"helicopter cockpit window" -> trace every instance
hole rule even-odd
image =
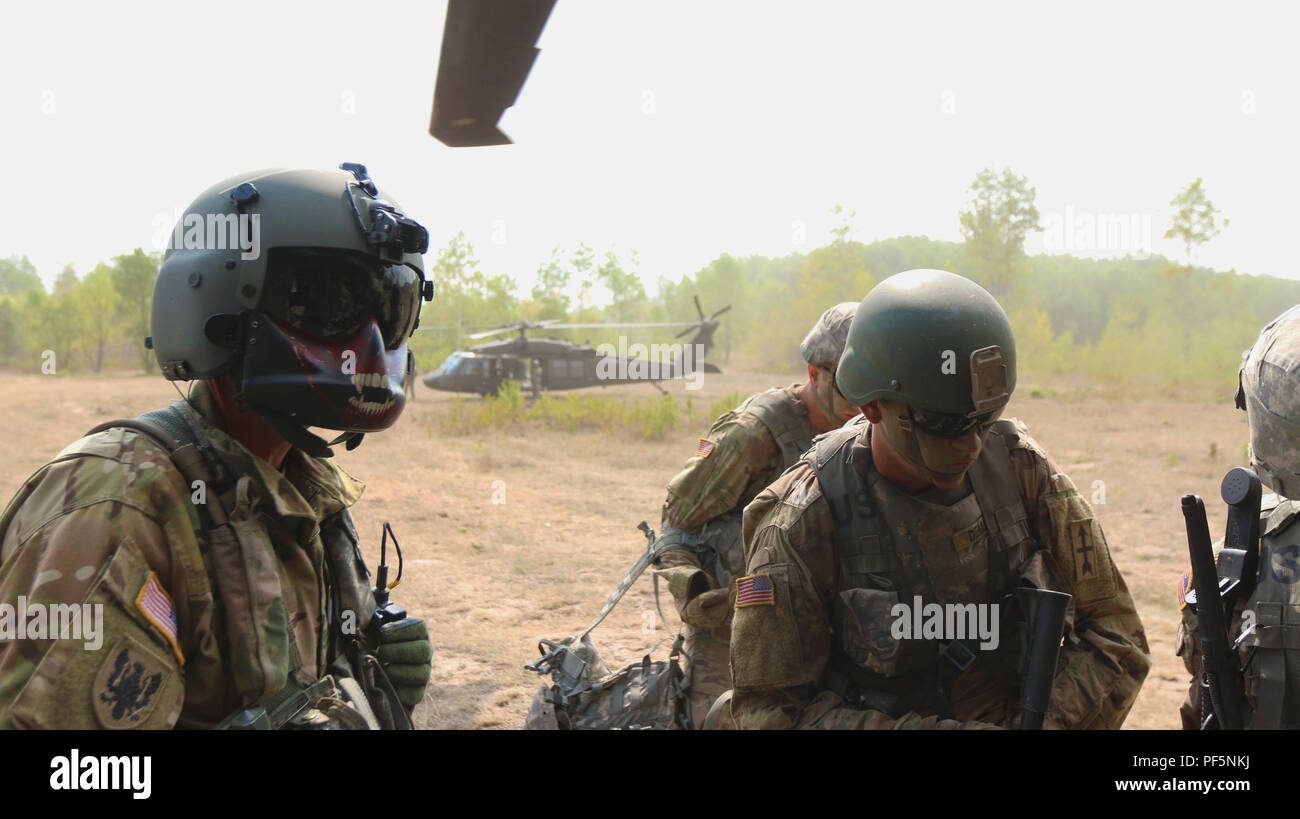
[[[461,358],[459,353],[453,353],[437,368],[437,372],[447,374],[454,373],[457,365]]]

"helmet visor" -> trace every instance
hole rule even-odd
[[[301,333],[323,339],[352,335],[370,319],[376,320],[387,350],[397,349],[411,333],[420,309],[422,278],[416,271],[405,265],[393,265],[365,254],[306,248],[276,248],[271,251],[263,293],[258,308]]]

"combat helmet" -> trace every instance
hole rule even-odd
[[[304,430],[308,426],[345,431],[350,447],[366,432],[391,427],[405,406],[404,382],[414,367],[405,341],[417,326],[421,302],[432,298],[432,284],[425,280],[421,255],[427,250],[428,233],[372,182],[364,166],[346,162],[337,170],[267,170],[231,177],[197,196],[174,229],[155,284],[149,344],[168,380],[210,379],[229,373],[235,378],[240,404],[257,413],[290,442],[314,454],[329,454],[324,442]]]
[[[1250,431],[1250,463],[1262,481],[1279,494],[1291,499],[1300,499],[1300,305],[1296,305],[1265,326],[1253,348],[1249,352],[1239,373],[1239,389],[1236,400],[1237,406],[1247,412]]]
[[[804,338],[800,346],[800,352],[806,362],[816,367],[835,368],[845,347],[853,318],[859,306],[857,302],[843,302],[826,310]]]
[[[1000,410],[1008,403],[1016,381],[1015,343],[1009,319],[994,297],[973,281],[945,270],[917,269],[895,274],[876,285],[863,299],[853,319],[837,372],[837,386],[847,399],[860,406],[879,399],[897,400],[925,413],[963,417],[972,420]]]

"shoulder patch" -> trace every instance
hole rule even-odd
[[[179,664],[183,667],[185,660],[178,643],[178,625],[174,606],[170,597],[160,584],[155,573],[150,571],[147,579],[135,599],[136,608],[163,636],[171,647]]]
[[[716,447],[717,442],[707,438],[700,438],[697,448],[694,455],[703,458],[709,457]]]
[[[1181,611],[1187,608],[1187,593],[1191,590],[1193,577],[1191,568],[1182,576],[1177,590],[1178,608]]]
[[[774,588],[770,575],[763,574],[742,577],[737,579],[737,595],[735,604],[736,608],[741,608],[756,605],[775,605]]]
[[[173,671],[163,662],[129,636],[123,636],[109,649],[93,682],[91,694],[93,711],[99,724],[106,729],[134,728],[144,722],[163,698],[161,694]]]

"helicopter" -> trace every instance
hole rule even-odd
[[[426,387],[441,391],[475,393],[484,396],[496,394],[507,379],[514,380],[535,397],[543,391],[647,382],[666,393],[657,381],[681,378],[697,381],[703,373],[721,373],[720,369],[704,359],[713,346],[713,336],[719,324],[718,317],[731,309],[729,305],[706,317],[696,296],[694,300],[699,320],[694,322],[614,324],[568,324],[556,319],[537,322],[518,321],[467,337],[481,338],[508,332],[518,332],[517,338],[490,342],[452,353],[437,369],[422,378]],[[627,344],[626,338],[621,336],[618,344],[591,345],[548,338],[527,338],[526,331],[607,327],[686,327],[674,337],[679,339],[694,330],[692,338],[683,344]]]

